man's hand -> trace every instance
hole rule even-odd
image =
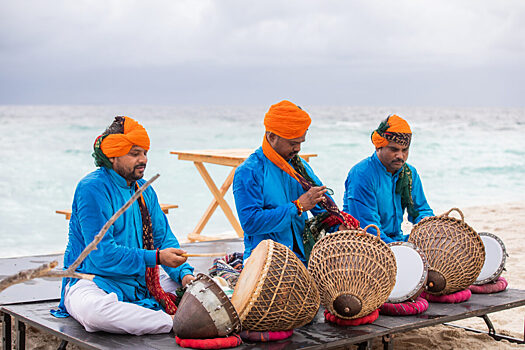
[[[193,275],[185,275],[182,280],[182,287],[186,287],[189,283],[196,279]]]
[[[324,195],[327,191],[326,186],[322,186],[318,187],[312,187],[305,193],[298,198],[299,201],[305,211],[311,210],[318,203],[324,200]]]
[[[181,265],[186,262],[187,258],[180,255],[186,253],[184,250],[175,248],[167,248],[159,251],[159,259],[160,264],[171,267],[177,267]]]
[[[340,224],[339,229],[338,227],[338,231],[342,231],[351,230],[348,228],[344,224]]]

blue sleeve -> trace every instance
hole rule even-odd
[[[292,202],[273,208],[263,208],[263,202],[262,179],[258,178],[256,173],[247,167],[238,167],[235,173],[233,184],[233,192],[238,216],[245,235],[252,235],[269,234],[273,232],[280,232],[291,227],[291,222],[292,215],[297,215],[297,209]]]
[[[415,168],[411,167],[413,181],[412,182],[412,198],[414,203],[414,207],[419,213],[418,217],[414,219],[410,215],[408,218],[411,223],[416,224],[424,218],[430,216],[434,216],[433,210],[432,210],[427,202],[423,189],[422,183],[418,174]]]
[[[154,190],[151,187],[147,189],[148,207],[151,217],[153,230],[154,244],[155,247],[159,247],[161,250],[167,248],[180,248],[180,245],[177,239],[171,230],[167,219],[159,204],[157,196]],[[173,280],[181,284],[182,282],[182,278],[187,275],[193,275],[194,268],[187,263],[185,263],[175,268],[163,265],[164,269]]]
[[[394,241],[384,233],[381,225],[378,206],[377,203],[376,193],[370,180],[364,176],[359,176],[358,172],[350,170],[345,185],[345,194],[343,199],[344,203],[344,211],[350,214],[360,222],[360,227],[363,228],[371,224],[377,225],[381,232],[380,237],[386,244]],[[371,234],[377,235],[374,229],[369,228]]]
[[[302,161],[306,171],[311,178],[315,183],[314,186],[323,186],[323,184],[321,181],[315,174],[308,163],[303,159],[301,158]],[[317,205],[310,210],[313,216],[319,215],[320,214],[326,211],[326,210],[322,208],[318,203]],[[329,197],[333,199],[330,195],[327,194]]]
[[[129,247],[120,245],[115,242],[114,235],[114,224],[107,231],[95,250],[91,251],[81,265],[90,264],[89,273],[104,276],[140,276],[144,275],[146,267],[151,267],[155,265],[155,251]],[[111,202],[109,198],[110,194],[104,186],[78,185],[76,196],[76,200],[78,215],[78,219],[81,231],[82,237],[86,246],[90,243],[113,214],[113,210]],[[125,219],[121,216],[118,220]]]

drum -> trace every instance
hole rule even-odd
[[[495,281],[499,278],[504,269],[507,255],[505,246],[501,239],[495,235],[487,232],[480,232],[479,234],[484,245],[485,249],[485,258],[483,266],[479,275],[475,282],[472,284],[476,285],[480,285]]]
[[[316,314],[319,307],[319,294],[316,285],[303,264],[290,249],[279,243],[269,240],[263,240],[254,250],[246,262],[235,287],[231,301],[239,315],[243,330],[260,331],[285,331],[299,327],[311,321]]]
[[[395,285],[387,300],[390,303],[398,303],[410,300],[414,301],[425,288],[428,272],[428,263],[425,255],[422,250],[410,243],[406,242],[393,242],[388,244],[395,257],[397,269]]]
[[[479,235],[468,225],[464,221],[463,213],[458,208],[453,208],[439,216],[425,218],[415,225],[410,233],[408,241],[421,249],[427,257],[429,268],[427,283],[427,292],[434,295],[440,295],[451,294],[468,288],[478,277],[485,259],[485,251],[483,243]],[[454,210],[461,215],[461,221],[448,215]]]
[[[241,327],[240,320],[236,311],[229,299],[218,284],[205,274],[198,274],[196,279],[189,284],[180,302],[173,321],[173,328],[174,332],[179,338],[188,339],[214,338],[219,337],[226,336],[234,332],[239,332]]]
[[[330,234],[317,241],[311,252],[308,269],[317,283],[321,297],[321,303],[331,314],[343,319],[355,319],[368,315],[379,307],[386,301],[394,286],[396,275],[396,263],[393,251],[379,238],[379,230],[376,225],[370,225],[363,229],[340,231]],[[377,231],[377,237],[365,232],[371,226],[375,227]]]

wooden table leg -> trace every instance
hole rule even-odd
[[[2,349],[5,350],[11,350],[11,345],[12,341],[11,334],[11,316],[7,313],[0,312],[0,315],[2,318],[3,325],[2,330],[2,342],[3,344]]]
[[[26,342],[26,327],[25,323],[20,320],[16,320],[16,330],[17,338],[16,342],[17,346],[17,350],[25,350]]]
[[[214,197],[207,209],[194,230],[189,236],[190,240],[197,234],[200,234],[217,207],[219,205],[239,237],[243,237],[243,230],[233,213],[230,207],[223,197],[231,186],[235,172],[236,167],[233,168],[219,190],[212,179],[202,162],[194,162],[195,165],[201,176],[204,180]]]

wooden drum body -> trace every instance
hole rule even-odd
[[[429,265],[429,270],[427,282],[427,292],[436,295],[451,294],[468,288],[478,277],[485,259],[485,251],[483,243],[479,235],[468,225],[464,221],[463,213],[456,207],[439,216],[427,217],[414,226],[408,240],[423,251],[427,258]],[[452,210],[456,210],[461,215],[461,220],[456,219],[448,216]]]
[[[303,264],[290,249],[279,243],[269,240],[263,240],[254,250],[246,262],[237,282],[231,301],[238,313],[244,330],[263,331],[282,331],[297,328],[311,321],[315,316],[319,307],[319,292],[312,278]]]
[[[378,232],[377,237],[367,233],[362,229],[335,232],[324,237],[315,244],[311,253],[308,268],[318,286],[321,297],[321,303],[331,314],[344,319],[353,319],[368,315],[379,307],[386,301],[394,286],[396,274],[396,261],[392,251],[379,237],[379,229],[374,225],[369,225],[375,227]]]

